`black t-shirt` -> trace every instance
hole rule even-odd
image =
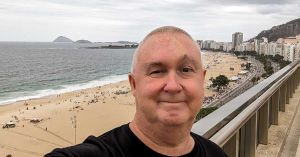
[[[81,144],[65,148],[59,148],[55,149],[50,153],[44,156],[47,157],[168,157],[165,155],[161,154],[154,151],[150,148],[146,146],[143,142],[138,139],[130,129],[128,124],[126,124],[110,131],[98,137],[90,136]],[[191,133],[191,134],[195,141],[194,149],[189,153],[181,157],[228,157],[221,148],[214,143],[198,135]]]

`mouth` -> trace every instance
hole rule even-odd
[[[183,101],[162,101],[160,102],[159,103],[159,108],[166,113],[170,117],[176,117],[180,115],[181,115],[182,111],[184,111],[185,105],[186,103]]]
[[[158,102],[167,103],[182,103],[186,101],[168,101],[162,100],[164,101],[160,101]]]
[[[164,104],[171,104],[169,105],[173,104],[173,105],[186,103],[186,101],[159,101],[159,103]]]
[[[186,103],[185,101],[160,101],[159,103],[161,107],[163,107],[168,110],[178,110],[182,108]]]

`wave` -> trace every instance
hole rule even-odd
[[[77,84],[65,85],[61,85],[55,89],[47,89],[28,92],[28,91],[12,93],[12,95],[20,95],[14,98],[8,98],[1,100],[0,101],[0,105],[3,105],[13,103],[19,101],[32,99],[39,98],[46,96],[54,95],[63,93],[75,91],[84,89],[96,87],[101,86],[112,83],[121,82],[119,81],[127,80],[128,74],[125,74],[121,75],[113,75],[101,78],[102,79],[90,81],[85,83]]]

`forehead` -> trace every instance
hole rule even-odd
[[[199,48],[193,40],[184,34],[180,33],[159,33],[161,34],[156,34],[149,37],[145,40],[139,49],[139,54],[138,61],[140,62],[145,60],[160,59],[169,59],[173,58],[177,56],[181,57],[183,56],[187,56],[188,58],[192,58],[199,61],[200,63],[200,50]]]

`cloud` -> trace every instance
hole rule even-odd
[[[61,34],[66,34],[75,39],[85,38],[93,41],[118,40],[130,40],[137,41],[141,40],[145,34],[157,27],[164,25],[173,25],[181,27],[185,29],[197,39],[214,39],[220,41],[230,41],[232,33],[236,31],[243,31],[245,37],[253,37],[260,31],[269,27],[287,22],[295,18],[299,18],[300,12],[299,5],[297,0],[285,0],[281,1],[277,0],[249,1],[231,0],[227,1],[219,0],[139,0],[107,0],[103,1],[95,0],[84,1],[80,0],[29,0],[25,1],[21,0],[1,0],[0,5],[0,18],[1,22],[0,33],[0,40],[12,39],[21,40],[52,40],[53,36]],[[35,34],[31,36],[21,36],[17,34]],[[45,38],[48,34],[49,38]],[[20,26],[23,28],[16,28]]]
[[[216,4],[231,5],[245,5],[249,4],[254,5],[264,5],[281,4],[287,4],[294,3],[297,1],[295,0],[225,0],[227,1],[221,0],[212,0],[209,2],[218,3]]]

